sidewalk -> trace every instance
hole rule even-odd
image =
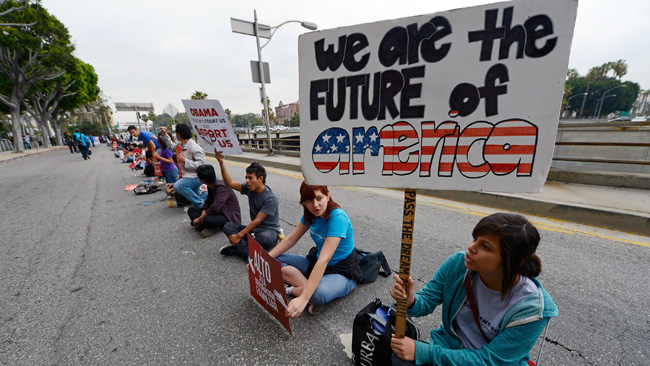
[[[13,153],[13,151],[0,151],[0,166],[5,164],[19,160],[36,156],[48,153],[62,149],[69,149],[67,145],[63,146],[54,146],[50,148],[39,147],[38,149],[34,148],[26,150],[21,153]]]
[[[650,236],[650,190],[547,181],[539,194],[496,193],[456,191],[439,191],[418,189],[418,193],[450,200],[521,212],[529,214],[569,221],[643,235]],[[244,152],[244,154],[228,156],[229,160],[249,163],[255,161],[261,162],[264,166],[301,172],[300,158],[283,155],[269,156],[265,153]]]

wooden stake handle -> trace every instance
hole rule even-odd
[[[408,280],[410,276],[411,258],[413,242],[413,236],[414,222],[416,203],[417,190],[413,189],[405,189],[403,211],[403,219],[401,241],[399,276],[403,281],[408,300]],[[397,309],[395,329],[395,336],[398,338],[404,338],[405,334],[406,326],[407,300],[398,300],[397,305]]]

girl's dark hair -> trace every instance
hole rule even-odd
[[[311,225],[312,221],[315,217],[307,208],[303,203],[306,201],[313,200],[316,196],[316,191],[320,191],[323,195],[328,195],[329,193],[327,186],[321,185],[308,185],[303,181],[300,188],[300,199],[299,203],[303,206],[304,214],[304,219],[308,226]],[[332,210],[340,207],[341,206],[337,203],[330,197],[330,198],[323,216],[326,220],[329,219]]]
[[[192,138],[192,131],[191,127],[186,124],[176,124],[176,133],[178,133],[180,137],[184,139],[188,139]]]
[[[201,180],[205,180],[208,184],[212,184],[216,183],[217,178],[216,177],[215,171],[213,166],[208,164],[203,164],[205,165],[201,165],[196,169],[197,177]]]
[[[502,298],[506,296],[507,292],[514,286],[517,274],[528,277],[537,277],[541,272],[542,266],[540,258],[535,253],[540,241],[540,236],[538,230],[524,217],[518,214],[502,213],[495,213],[480,220],[474,229],[472,235],[475,240],[479,236],[490,234],[494,234],[500,238],[500,243],[503,275],[501,292]]]
[[[165,140],[160,137],[165,135],[165,132],[161,131],[158,135],[158,142],[160,145],[162,150],[169,148],[171,149],[171,147],[167,146],[164,141]],[[170,132],[166,132],[167,136],[168,135],[172,142],[173,142],[176,140]]]

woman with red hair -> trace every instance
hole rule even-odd
[[[284,281],[289,284],[287,294],[295,297],[288,304],[286,315],[291,318],[297,318],[307,306],[310,314],[317,314],[325,304],[335,299],[346,295],[356,288],[356,282],[362,278],[356,253],[354,249],[353,228],[347,215],[331,197],[327,186],[307,185],[304,181],[300,188],[300,202],[305,212],[294,230],[269,253],[282,263],[282,273]],[[308,230],[316,245],[312,248],[307,256],[302,256],[284,253],[295,245]]]

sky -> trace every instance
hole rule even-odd
[[[476,0],[435,1],[333,0],[314,2],[301,0],[261,1],[187,0],[182,2],[166,0],[42,0],[43,6],[66,26],[76,47],[75,56],[93,66],[99,77],[99,85],[114,110],[114,102],[134,102],[153,103],[157,115],[170,104],[183,111],[182,99],[188,99],[196,91],[207,93],[209,99],[217,99],[234,114],[261,113],[259,85],[251,81],[250,60],[257,60],[256,37],[232,33],[230,17],[253,22],[256,10],[259,23],[274,26],[289,20],[309,21],[317,24],[320,30],[432,13],[495,2]],[[642,89],[650,89],[650,23],[646,20],[650,12],[650,0],[582,0],[579,5],[569,65],[583,75],[592,67],[621,59],[628,63],[628,73],[621,79],[639,83]],[[298,35],[310,31],[295,23],[287,23],[280,28],[262,52],[262,60],[270,64],[271,83],[265,87],[272,106],[295,102],[299,100]],[[118,112],[114,114],[116,121],[123,124],[137,121],[134,112]]]

